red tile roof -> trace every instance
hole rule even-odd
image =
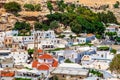
[[[57,67],[58,66],[58,62],[55,58],[53,61],[52,67]]]
[[[32,66],[34,68],[36,68],[39,63],[37,60],[35,61],[33,61]]]
[[[90,37],[95,35],[91,33],[86,35],[88,36],[86,37]]]
[[[45,54],[47,53],[44,54],[38,57],[41,59],[48,59],[48,60],[52,59],[54,61],[52,63],[48,63],[42,62],[44,63],[40,63],[36,60],[37,61],[33,61],[32,66],[33,68],[37,68],[39,70],[49,70],[49,66],[56,67],[58,66],[58,61],[55,59],[49,54]]]
[[[49,54],[45,54],[47,53],[44,54],[38,57],[41,59],[53,59],[53,57]]]
[[[43,52],[43,50],[39,49],[38,51],[39,53]]]
[[[5,77],[12,77],[16,74],[14,72],[10,72],[6,71],[8,72],[2,71],[1,72],[0,76]]]
[[[39,70],[49,70],[49,66],[46,64],[41,64],[36,68]]]

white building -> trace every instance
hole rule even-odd
[[[28,58],[29,55],[28,55],[27,51],[16,51],[12,52],[10,53],[12,54],[8,55],[14,59],[14,63],[17,65],[18,64],[23,64],[27,62]]]
[[[118,30],[119,26],[114,24],[109,24],[111,25],[106,28],[106,32],[116,32]]]
[[[78,36],[70,30],[67,30],[63,31],[64,32],[60,35],[65,35],[65,38],[70,38],[70,35],[74,36]]]
[[[78,37],[76,38],[78,43],[78,44],[82,44],[86,43],[87,39],[86,37]]]
[[[13,58],[5,58],[3,59],[2,59],[0,63],[2,69],[3,68],[13,68],[14,66],[14,62]]]
[[[120,28],[117,32],[117,36],[120,37]]]
[[[4,41],[4,39],[5,33],[4,32],[0,32],[0,41]]]
[[[55,75],[61,80],[80,80],[86,78],[88,75],[89,70],[85,69],[81,69],[83,68],[78,64],[74,63],[65,63],[61,64],[55,69],[50,73],[54,76]]]
[[[18,31],[12,30],[10,31],[5,31],[5,36],[13,36],[18,35]]]
[[[64,48],[67,43],[67,41],[59,38],[52,38],[54,39],[50,38],[52,39],[39,39],[38,42],[38,49],[41,49],[39,48],[44,49],[42,48],[46,49],[50,49],[59,48]],[[31,48],[32,50],[34,47],[34,43],[30,43],[28,44],[27,45],[27,49]]]
[[[53,38],[51,39],[55,38],[55,34],[53,30],[49,30],[47,31],[35,31],[34,33],[34,30],[31,34],[33,37],[35,33],[36,35],[37,33],[38,38]]]

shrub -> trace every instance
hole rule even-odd
[[[117,50],[115,49],[111,49],[110,52],[116,54]]]
[[[13,12],[17,12],[21,10],[21,5],[19,3],[15,2],[8,2],[10,3],[6,3],[4,6],[4,8],[8,11]]]
[[[105,47],[99,47],[96,49],[101,51],[102,50],[106,51],[109,50],[109,47],[103,46]]]
[[[63,62],[68,63],[74,63],[69,59],[67,59]]]
[[[30,11],[34,11],[34,5],[30,4],[25,4],[24,7],[25,8]]]

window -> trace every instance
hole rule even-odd
[[[61,42],[59,41],[58,39],[57,43]]]
[[[17,45],[14,46],[17,47]]]
[[[49,34],[46,34],[46,36],[49,36]]]
[[[7,42],[7,39],[4,41]]]
[[[44,63],[46,61],[44,58]]]
[[[9,41],[10,42],[11,42],[10,38]]]
[[[103,57],[103,54],[100,56]]]
[[[72,53],[72,58],[74,58],[74,55]]]
[[[5,66],[8,67],[8,65]]]

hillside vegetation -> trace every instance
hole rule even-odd
[[[41,21],[39,20],[34,21],[35,23],[33,24],[36,30],[46,30],[51,29],[56,31],[60,26],[61,28],[60,24],[64,25],[65,29],[66,28],[69,26],[73,32],[77,34],[82,33],[92,33],[102,35],[104,33],[105,29],[105,24],[110,23],[118,23],[115,16],[114,15],[111,11],[103,12],[96,13],[92,11],[92,10],[85,6],[73,4],[72,3],[70,4],[65,3],[64,0],[59,0],[61,1],[57,1],[56,4],[54,4],[51,2],[50,1],[46,2],[46,8],[47,8],[49,12],[50,13],[44,16],[48,19],[47,20],[43,20],[41,17],[40,19],[42,19]],[[36,10],[33,8],[35,8],[33,4],[26,4],[23,6],[22,6],[18,3],[14,2],[8,2],[10,3],[6,3],[4,7],[9,13],[16,14],[21,11],[22,7],[27,11],[32,11]],[[14,26],[14,29],[19,31],[23,35],[29,32],[30,29],[32,29],[28,24],[30,23],[22,22],[16,22]],[[41,5],[39,4],[37,4],[38,12],[42,11],[41,10]],[[26,27],[22,27],[20,26],[24,24],[26,24]],[[22,15],[20,15],[16,17],[20,17]],[[34,19],[32,15],[31,18],[32,19]],[[13,13],[14,11],[15,10],[16,13]]]

